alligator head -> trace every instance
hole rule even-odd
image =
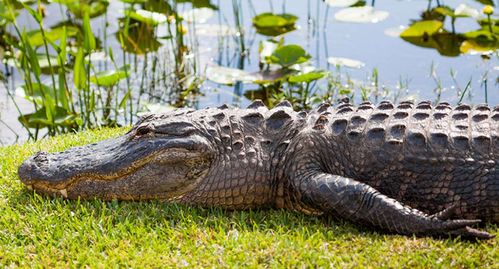
[[[157,199],[170,199],[178,197],[191,190],[203,179],[209,171],[215,156],[214,148],[202,126],[196,124],[196,121],[189,120],[191,111],[180,112],[176,110],[168,114],[148,116],[139,120],[127,134],[119,137],[80,147],[71,148],[63,152],[49,154],[45,152],[39,152],[25,161],[20,167],[18,173],[22,182],[29,187],[43,193],[62,196],[66,198],[91,198],[128,200]]]

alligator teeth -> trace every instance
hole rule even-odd
[[[61,191],[60,189],[60,194],[65,198],[67,198],[68,194],[67,196],[67,190],[66,189],[62,189]]]
[[[29,190],[33,190],[33,186],[31,185],[26,185],[26,188]]]

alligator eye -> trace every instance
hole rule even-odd
[[[135,135],[138,136],[143,136],[148,134],[152,132],[153,131],[150,125],[144,125],[146,126],[142,126],[138,127],[136,131],[135,130]]]

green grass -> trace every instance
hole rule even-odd
[[[104,129],[71,135],[65,135],[38,142],[0,148],[0,267],[77,267],[88,266],[94,268],[114,267],[118,265],[137,268],[146,267],[339,267],[347,268],[374,267],[393,267],[498,268],[499,254],[498,239],[475,243],[453,239],[441,240],[429,238],[419,238],[382,234],[347,223],[280,210],[233,212],[216,209],[203,209],[159,202],[127,202],[69,201],[40,196],[23,188],[16,174],[17,168],[23,159],[41,149],[58,150],[103,139],[126,131],[122,129]],[[499,227],[489,224],[485,229],[499,236]]]

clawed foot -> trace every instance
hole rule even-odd
[[[486,232],[470,227],[477,224],[481,222],[481,220],[451,219],[455,214],[457,207],[456,203],[455,204],[429,217],[439,222],[439,226],[436,230],[430,229],[429,233],[434,233],[441,234],[442,232],[454,236],[459,236],[465,239],[490,239],[496,236]]]

